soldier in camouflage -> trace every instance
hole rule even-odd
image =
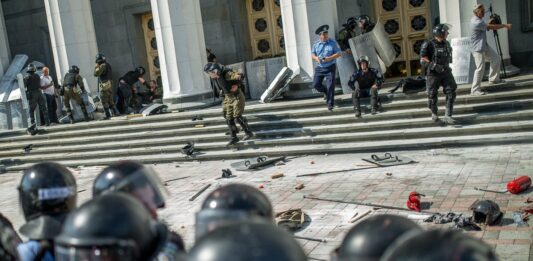
[[[98,54],[96,57],[96,62],[94,74],[95,77],[98,77],[101,101],[104,108],[105,115],[106,115],[104,119],[107,120],[112,117],[112,111],[115,115],[119,114],[117,109],[113,100],[113,95],[112,70],[111,66],[106,60],[105,56],[102,54]]]
[[[86,93],[85,87],[83,82],[83,78],[79,74],[79,67],[73,65],[67,74],[63,77],[63,82],[64,104],[67,110],[67,114],[70,119],[70,123],[73,124],[74,120],[70,103],[70,99],[74,99],[79,106],[80,106],[84,116],[86,122],[90,120],[88,114],[85,104],[81,98],[81,94]]]
[[[355,27],[356,29],[357,23],[356,18],[354,17],[350,17],[350,19],[349,17],[344,25],[343,23],[343,27],[344,28],[339,31],[339,37],[337,41],[342,51],[346,52],[348,54],[352,54],[348,40],[356,36]]]
[[[243,140],[247,140],[253,137],[254,135],[250,129],[246,119],[243,116],[244,108],[245,106],[244,87],[242,83],[243,75],[237,72],[223,66],[217,63],[209,63],[205,65],[204,70],[213,81],[215,86],[224,94],[224,109],[226,112],[226,119],[230,132],[231,138],[227,146],[233,145],[239,142],[239,138],[237,136],[237,127],[234,121],[237,121],[241,126],[245,133]]]

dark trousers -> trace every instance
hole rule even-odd
[[[438,110],[437,106],[438,98],[438,90],[440,86],[443,86],[443,91],[446,97],[446,116],[452,116],[453,109],[453,105],[456,98],[456,93],[457,85],[453,76],[449,69],[441,73],[432,73],[427,76],[426,84],[428,96],[428,107],[433,114],[437,114]]]
[[[357,87],[353,93],[352,92],[352,97],[354,108],[354,110],[358,110],[361,111],[360,102],[360,98],[369,97],[370,97],[371,110],[372,109],[377,110],[378,108],[378,89],[368,88],[362,89],[358,88]]]
[[[45,94],[47,106],[48,113],[50,122],[57,123],[59,123],[56,112],[57,108],[56,100],[54,95],[46,94]]]
[[[321,67],[319,66],[315,67],[313,82],[313,86],[316,90],[325,94],[326,96],[328,108],[333,108],[334,104],[335,86],[335,81],[336,65],[334,64],[328,67]],[[326,87],[322,83],[325,77],[326,81]]]
[[[131,88],[132,87],[127,84],[119,83],[119,86],[117,91],[118,99],[116,106],[120,113],[125,114],[129,113],[130,109],[130,104],[132,97],[132,93],[133,95]]]

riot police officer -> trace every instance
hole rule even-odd
[[[438,24],[433,29],[433,39],[425,41],[422,45],[420,50],[421,64],[425,71],[427,77],[426,84],[428,95],[428,106],[432,114],[432,120],[436,122],[439,121],[437,104],[438,98],[438,90],[439,86],[443,86],[443,91],[446,96],[446,102],[445,123],[450,124],[456,124],[456,121],[452,118],[453,112],[453,105],[456,98],[456,93],[457,85],[453,76],[449,65],[452,61],[452,50],[450,45],[446,38],[448,34],[449,27],[444,24]]]
[[[308,260],[302,249],[293,237],[289,234],[281,229],[276,227],[272,224],[265,223],[245,222],[240,223],[236,223],[218,228],[199,239],[189,253],[189,260],[194,261],[225,261],[229,260],[238,261],[301,261]]]
[[[230,184],[216,189],[207,196],[203,203],[200,211],[196,213],[195,232],[197,239],[218,227],[238,222],[254,220],[260,222],[274,223],[274,215],[272,206],[266,195],[254,187],[242,184]]]
[[[400,238],[391,245],[383,255],[381,260],[386,261],[405,261],[412,260],[423,261],[446,260],[473,260],[496,261],[498,259],[492,248],[488,245],[480,240],[460,231],[448,230],[431,230],[422,232],[414,232],[406,235]]]
[[[18,254],[22,260],[53,260],[53,244],[52,240],[59,234],[63,222],[67,214],[76,207],[77,189],[75,178],[67,168],[57,163],[47,162],[36,164],[23,172],[22,178],[18,188],[19,194],[19,202],[26,222],[19,230],[21,234],[27,237],[30,240],[21,244],[17,247]]]
[[[350,78],[348,84],[351,89],[355,90],[352,94],[353,103],[356,117],[360,119],[361,115],[360,98],[363,97],[370,97],[371,105],[371,114],[376,114],[378,111],[378,91],[384,81],[383,75],[376,69],[368,67],[370,66],[369,60],[367,56],[361,56],[357,62],[359,68]],[[357,81],[357,86],[354,85]]]
[[[356,19],[358,26],[360,29],[362,34],[364,34],[370,32],[375,26],[375,24],[373,23],[368,15],[361,15],[357,17],[356,18]]]
[[[129,71],[119,79],[119,83],[118,94],[119,100],[118,105],[120,112],[126,114],[130,112],[132,107],[135,111],[136,110],[140,109],[140,104],[137,100],[137,91],[134,86],[138,82],[141,84],[145,84],[146,82],[144,78],[145,71],[144,67],[140,66],[131,71]]]
[[[95,179],[93,185],[93,197],[108,193],[120,191],[131,195],[143,204],[154,219],[157,219],[157,209],[161,209],[165,207],[165,198],[168,192],[153,169],[149,168],[138,162],[127,160],[112,164],[105,168]],[[173,231],[169,231],[169,236],[164,248],[158,256],[165,257],[169,257],[173,258],[184,251],[184,243],[181,237]]]
[[[108,260],[112,261],[129,260],[153,260],[164,246],[168,234],[165,226],[151,218],[148,212],[139,201],[124,193],[117,192],[97,197],[87,202],[71,213],[66,220],[62,230],[55,241],[55,255],[58,260]]]
[[[34,64],[29,64],[26,71],[27,73],[24,79],[24,84],[26,88],[26,93],[29,104],[30,109],[29,114],[30,112],[30,120],[32,125],[35,125],[35,110],[38,105],[39,109],[44,118],[46,126],[50,126],[50,121],[48,115],[49,115],[47,109],[45,100],[41,91],[40,81],[40,77],[36,73],[36,68]]]
[[[104,108],[105,115],[106,115],[104,119],[110,119],[112,116],[112,114],[118,115],[117,109],[113,100],[114,95],[113,94],[112,71],[112,67],[107,61],[103,54],[100,53],[96,55],[96,62],[94,74],[95,77],[98,77],[98,81],[100,92],[100,97],[102,104]]]
[[[355,27],[356,29],[357,22],[355,17],[350,17],[350,19],[349,17],[344,25],[343,23],[343,27],[344,28],[339,31],[339,36],[337,40],[338,43],[342,51],[346,52],[348,54],[352,54],[348,40],[356,36]]]
[[[352,227],[343,240],[340,246],[333,254],[337,261],[360,260],[379,260],[386,250],[392,243],[403,235],[415,231],[422,231],[421,227],[412,221],[404,217],[395,215],[386,214],[369,217]]]
[[[67,110],[67,114],[70,119],[70,123],[73,124],[74,122],[74,115],[73,117],[70,101],[72,98],[79,105],[84,115],[85,121],[90,121],[88,113],[84,102],[80,95],[86,92],[82,77],[79,75],[80,69],[75,65],[73,65],[68,72],[64,77],[63,82],[64,104]]]
[[[213,81],[215,86],[224,94],[224,106],[226,113],[226,121],[230,131],[231,138],[227,146],[233,145],[239,142],[237,135],[238,130],[235,121],[237,121],[241,126],[245,133],[243,140],[251,139],[254,135],[250,128],[246,119],[243,115],[245,106],[244,87],[242,82],[244,75],[222,65],[217,63],[207,63],[204,67],[204,72],[208,74]]]

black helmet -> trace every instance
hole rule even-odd
[[[140,74],[140,75],[144,75],[145,73],[145,68],[141,66],[138,67],[134,70]]]
[[[125,161],[121,161],[110,165],[100,172],[100,173],[95,179],[93,185],[93,197],[97,196],[105,192],[116,191],[120,191],[132,194],[138,189],[142,189],[149,185],[152,189],[153,197],[151,202],[142,202],[148,205],[148,207],[154,206],[157,208],[163,208],[165,204],[166,189],[164,187],[157,174],[151,169],[138,162],[127,160]]]
[[[395,215],[385,214],[370,217],[353,226],[343,240],[338,250],[338,261],[351,260],[378,260],[389,246],[393,242],[401,236],[411,231],[419,231],[422,229],[416,223],[404,217]]]
[[[274,224],[272,205],[266,195],[257,189],[248,185],[240,184],[230,184],[221,187],[211,192],[206,198],[203,203],[200,211],[196,213],[195,233],[197,238],[217,227],[245,220],[254,220],[265,221]]]
[[[72,65],[69,71],[70,73],[74,73],[79,74],[80,70],[78,66],[74,65]]]
[[[369,25],[367,24],[371,23],[370,17],[367,15],[360,15],[355,18],[356,22],[360,22],[364,24],[362,25]]]
[[[502,219],[503,214],[500,210],[499,206],[494,202],[490,200],[481,200],[475,202],[470,208],[473,212],[473,218],[474,222],[479,223],[483,223],[490,226],[498,224]]]
[[[37,69],[36,70],[36,66],[32,63],[30,63],[27,67],[26,71],[30,73],[35,73]]]
[[[440,37],[445,38],[447,33],[448,33],[449,27],[448,25],[444,24],[437,24],[433,29],[433,36],[437,36]]]
[[[97,54],[95,60],[96,58],[95,62],[98,64],[104,63],[106,61],[106,57],[103,55],[105,54],[99,53]]]
[[[199,239],[191,250],[189,254],[190,261],[224,261],[228,260],[237,261],[269,261],[273,260],[280,261],[291,261],[308,260],[300,246],[291,235],[281,229],[276,227],[272,224],[262,223],[244,222],[221,227]]]
[[[112,193],[97,197],[87,202],[71,213],[67,218],[60,234],[55,240],[55,256],[57,260],[151,260],[159,251],[166,241],[168,231],[164,225],[155,221],[141,204],[130,196],[123,193]]]
[[[395,241],[387,250],[381,260],[386,261],[408,261],[412,260],[423,261],[446,260],[473,260],[494,261],[498,260],[491,247],[480,240],[470,236],[460,231],[448,230],[432,230],[416,233],[410,233]]]
[[[351,29],[354,29],[357,24],[357,21],[355,17],[350,17],[350,19],[349,17],[344,25],[343,23],[343,26]]]
[[[76,207],[76,198],[77,188],[75,179],[71,172],[65,167],[57,163],[46,162],[36,164],[25,170],[18,188],[19,192],[19,201],[26,221],[29,221],[42,215],[61,216],[66,214]]]
[[[363,55],[362,57],[361,55],[357,61],[358,66],[360,67],[360,65],[362,62],[366,62],[368,68],[370,65],[370,64],[368,56]]]
[[[207,73],[214,73],[218,75],[222,72],[223,68],[223,66],[221,64],[217,63],[207,63],[204,67],[204,72]]]
[[[190,156],[194,154],[195,150],[194,145],[195,144],[189,141],[181,148],[182,155],[183,154],[187,156]]]

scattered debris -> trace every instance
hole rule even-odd
[[[259,189],[263,189],[265,187],[264,184],[259,184],[258,187]]]
[[[421,196],[426,196],[415,191],[414,191],[410,193],[408,199],[406,203],[408,209],[413,210],[419,212],[421,211],[421,201],[420,203]]]
[[[321,198],[310,195],[304,195],[303,198],[314,200],[317,200],[331,202],[349,204],[353,204],[357,205],[366,206],[377,208],[390,209],[394,210],[411,211],[411,210],[399,207],[383,205],[370,203],[366,203],[354,201],[350,201],[338,200]],[[421,213],[434,214],[437,212],[421,211],[420,210]]]
[[[517,226],[518,227],[525,227],[529,226],[528,223],[525,222],[525,220],[528,216],[527,214],[525,219],[523,213],[519,212],[514,212],[512,213],[512,217],[514,221],[514,222]]]
[[[301,184],[297,184],[295,187],[296,190],[300,190],[304,188],[305,187],[303,183],[299,183]]]
[[[216,180],[223,179],[227,179],[232,178],[237,176],[235,175],[233,175],[232,171],[229,169],[222,169],[222,173],[221,177],[216,178]]]
[[[303,209],[288,209],[290,210],[280,212],[275,215],[276,226],[284,228],[290,231],[295,231],[301,228],[305,221],[305,213],[301,210]]]
[[[444,224],[448,223],[453,222],[455,223],[454,228],[463,229],[467,231],[481,231],[480,227],[474,223],[472,217],[464,217],[463,214],[457,214],[450,212],[446,214],[436,213],[423,221],[426,222],[431,222],[437,224]]]
[[[283,173],[274,173],[276,174],[272,174],[271,177],[273,179],[277,179],[285,176],[284,175]]]
[[[192,156],[195,152],[195,150],[194,143],[193,143],[189,141],[181,148],[181,153],[187,156]]]
[[[191,177],[189,176],[184,176],[186,177],[182,177],[171,179],[164,181],[164,186],[168,186],[168,183],[171,182],[187,178]]]
[[[390,177],[392,176],[392,173],[388,172],[384,174],[387,176]]]
[[[531,185],[532,181],[530,177],[528,176],[520,176],[507,183],[506,187],[508,188],[505,190],[494,190],[484,189],[476,187],[474,187],[475,190],[487,192],[500,193],[505,193],[509,192],[513,194],[518,194],[528,189]]]
[[[231,166],[235,169],[239,171],[246,171],[253,170],[273,164],[276,164],[277,162],[281,162],[285,161],[286,157],[285,156],[270,158],[266,156],[258,156],[260,157],[251,158],[238,162],[232,163]]]
[[[28,154],[33,148],[33,144],[30,144],[26,146],[23,148],[25,154]]]
[[[355,213],[353,217],[347,222],[352,223],[354,223],[370,214],[372,211],[373,210],[368,210],[362,214],[358,216],[358,213]]]
[[[189,201],[193,201],[199,196],[212,185],[210,184],[208,184],[206,185],[190,198]]]
[[[294,238],[299,239],[311,241],[325,243],[327,243],[327,240],[325,239],[319,239],[307,237],[299,236],[294,235]]]
[[[364,161],[378,165],[380,167],[384,167],[402,165],[414,163],[416,163],[416,161],[415,161],[410,158],[403,156],[397,155],[393,155],[390,153],[385,153],[384,156],[379,156],[375,154],[372,154],[370,158],[363,158]]]
[[[316,161],[312,160],[311,159],[310,164],[315,164],[315,162]]]
[[[192,119],[192,121],[196,121],[203,120],[203,117],[199,115],[195,115]]]

